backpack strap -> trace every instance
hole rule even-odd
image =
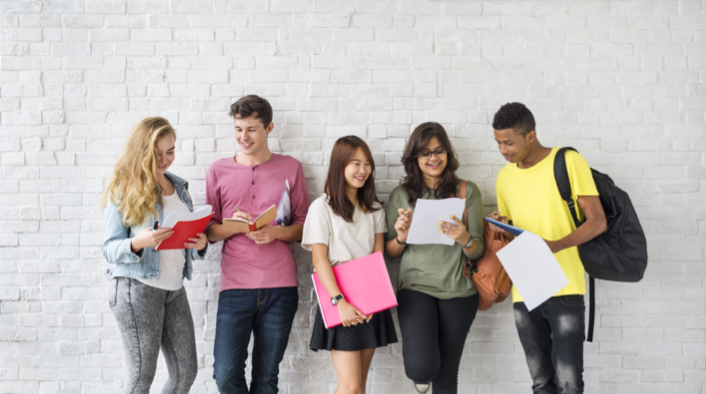
[[[577,149],[570,147],[559,148],[556,154],[554,162],[554,170],[555,180],[561,197],[567,204],[577,229],[581,225],[577,213],[575,204],[572,198],[572,192],[571,185],[566,165],[565,152],[568,150],[572,150],[578,153]],[[595,279],[589,275],[589,314],[588,331],[586,340],[592,343],[595,320]]]
[[[467,225],[467,210],[465,202],[466,196],[466,181],[462,180],[461,183],[459,193],[459,198],[464,199],[464,208],[462,221],[464,225]],[[474,272],[478,272],[476,268],[471,261],[467,259],[466,263],[464,265],[462,273],[464,277],[468,278],[470,275],[470,271],[473,270]]]
[[[568,149],[577,152],[575,148],[569,147],[559,148],[556,154],[554,162],[554,172],[555,180],[559,190],[559,192],[563,200],[568,204],[572,217],[577,228],[580,226],[581,222],[579,221],[576,209],[575,204],[572,198],[572,192],[571,185],[566,165],[565,153]]]

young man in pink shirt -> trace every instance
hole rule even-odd
[[[214,376],[220,393],[237,394],[243,393],[262,394],[277,393],[279,365],[284,355],[298,303],[296,264],[288,243],[301,240],[303,226],[309,206],[309,201],[302,164],[294,158],[272,153],[268,147],[267,138],[273,128],[271,107],[268,100],[250,94],[241,98],[231,106],[230,114],[235,120],[235,137],[242,151],[239,155],[219,160],[209,167],[206,180],[206,203],[213,206],[214,213],[206,233],[210,242],[224,241],[222,250],[221,277],[214,351]],[[256,231],[247,234],[228,231],[223,224],[223,218],[239,217],[254,219],[274,204],[281,209],[283,190],[289,193],[291,218],[277,217],[284,220],[281,226],[273,222]],[[252,383],[248,390],[244,371],[251,332],[254,337],[252,360]]]

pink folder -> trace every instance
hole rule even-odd
[[[397,302],[388,272],[385,263],[382,252],[378,252],[332,267],[338,285],[346,300],[360,310],[365,316],[397,306]],[[315,272],[312,277],[326,328],[331,328],[342,324],[337,307],[331,304],[331,296],[319,280],[318,276]]]

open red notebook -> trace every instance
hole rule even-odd
[[[382,252],[377,252],[333,267],[333,271],[340,290],[347,301],[356,307],[366,316],[375,313],[397,306],[396,298],[385,263]],[[315,272],[312,277],[326,328],[331,328],[341,324],[341,320],[336,306],[331,303],[331,296],[319,280],[318,276]]]
[[[207,205],[195,211],[187,214],[177,214],[169,215],[161,227],[171,227],[174,232],[174,234],[157,245],[156,250],[185,249],[184,243],[189,242],[189,238],[195,238],[196,234],[204,232],[213,214],[211,205]]]

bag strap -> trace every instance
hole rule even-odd
[[[568,205],[570,211],[575,224],[578,229],[581,223],[578,218],[576,210],[575,204],[572,198],[572,192],[571,185],[566,165],[565,153],[568,149],[577,152],[575,148],[569,147],[559,148],[556,154],[554,162],[554,172],[555,180],[562,198]]]
[[[586,340],[589,342],[593,342],[593,336],[595,321],[595,280],[593,276],[589,275],[589,314],[588,331]]]
[[[465,200],[466,196],[466,181],[460,181],[462,182],[460,188],[459,197],[463,200]],[[467,214],[466,205],[464,201],[463,220],[462,218],[464,225],[467,225]]]
[[[464,208],[462,221],[464,225],[467,225],[467,210],[465,202],[466,196],[466,181],[462,180],[460,185],[459,196],[464,202]],[[468,278],[470,275],[470,269],[477,273],[477,270],[468,258],[464,265],[462,273],[464,277]]]
[[[565,152],[568,150],[572,150],[578,153],[577,150],[571,147],[563,147],[557,151],[554,162],[554,170],[555,180],[561,197],[567,204],[577,229],[581,225],[576,210],[575,204],[572,198],[572,192],[571,185],[566,165]],[[588,331],[586,340],[592,343],[595,321],[595,279],[589,275],[589,314]]]

